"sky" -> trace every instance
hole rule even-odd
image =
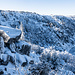
[[[75,15],[75,0],[0,0],[0,10],[11,10],[20,11],[33,12],[34,14],[34,12],[39,14],[46,15]]]

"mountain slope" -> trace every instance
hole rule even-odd
[[[57,16],[43,16],[38,14],[25,12],[21,12],[7,11],[1,11],[0,16],[0,22],[1,22],[0,24],[2,25],[11,27],[16,28],[16,27],[20,29],[20,25],[22,22],[24,29],[23,27],[23,31],[25,34],[25,38],[31,42],[31,43],[39,45],[43,47],[47,47],[46,48],[50,46],[55,46],[57,51],[57,49],[60,50],[56,47],[58,47],[60,46],[61,48],[61,52],[62,50],[66,50],[65,44],[66,45],[67,43],[67,47],[71,47],[70,48],[75,45],[75,32],[74,34],[75,30],[75,19],[73,17]],[[68,48],[67,50],[69,50]],[[60,43],[62,44],[59,44]]]
[[[64,16],[50,15],[52,16],[45,15],[41,15],[34,13],[27,12],[9,11],[2,11],[1,9],[0,14],[0,26],[10,27],[8,28],[10,29],[12,28],[16,30],[19,29],[22,31],[22,38],[16,41],[12,41],[14,42],[10,44],[6,43],[5,44],[4,48],[5,48],[3,56],[4,56],[4,59],[2,57],[0,62],[1,64],[0,67],[3,69],[4,73],[10,73],[11,75],[15,74],[19,74],[24,75],[24,74],[37,75],[44,75],[50,74],[63,75],[74,75],[75,73],[75,16],[72,16],[68,17]],[[1,61],[7,58],[5,58],[5,55],[8,59],[8,54],[12,60],[9,59],[9,62],[6,67],[7,69],[7,71],[4,70],[5,66],[3,65],[2,65]],[[11,66],[13,66],[13,71],[11,68],[9,72],[9,67],[12,68]],[[18,68],[19,70],[14,71],[14,69],[16,69]],[[12,52],[14,49],[16,52],[17,53]],[[12,33],[16,33],[14,30]],[[17,57],[14,59],[15,55]],[[2,70],[0,71],[1,73],[2,71]],[[4,66],[4,68],[2,67]],[[16,61],[18,62],[15,62]]]

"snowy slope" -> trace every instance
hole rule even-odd
[[[12,75],[27,75],[54,75],[52,74],[61,75],[75,75],[75,16],[69,16],[71,17],[64,16],[50,15],[52,16],[45,15],[41,15],[34,13],[27,12],[9,11],[2,11],[1,9],[0,14],[0,26],[8,26],[8,29],[6,30],[10,31],[11,27],[14,28],[15,31],[9,32],[12,37],[15,37],[11,34],[15,34],[19,32],[16,32],[17,29],[21,29],[21,25],[23,25],[23,26],[22,30],[21,30],[25,37],[25,40],[19,40],[18,42],[14,42],[14,46],[10,45],[13,47],[16,46],[15,47],[16,53],[12,53],[11,48],[9,48],[7,43],[5,47],[5,52],[3,56],[9,56],[15,58],[14,60],[13,58],[13,63],[9,62],[11,61],[9,60],[8,66],[0,65],[0,70],[1,68],[4,72],[4,74],[8,74],[10,73]],[[31,46],[30,54],[29,55],[23,54],[22,56],[21,52],[18,52],[20,49],[25,51],[27,52],[26,46],[27,44],[29,48],[30,44]],[[23,45],[21,48],[20,46],[22,45],[21,42],[23,41],[28,43],[23,43],[26,50],[23,49]],[[22,65],[24,65],[25,64],[27,64],[23,67]],[[7,71],[4,69],[7,68]],[[15,45],[18,44],[18,46]],[[3,58],[7,59],[5,57]],[[23,61],[25,63],[23,64]],[[13,64],[14,63],[16,64]],[[14,69],[11,69],[12,68]]]
[[[21,21],[22,23],[24,28],[23,29],[25,34],[25,38],[31,42],[31,43],[39,45],[43,47],[47,47],[46,48],[50,46],[55,46],[56,50],[60,50],[57,48],[60,46],[61,51],[64,50],[70,50],[65,48],[69,48],[67,47],[72,48],[70,47],[74,46],[75,42],[75,32],[74,34],[75,30],[75,19],[73,19],[73,17],[57,16],[44,16],[34,13],[22,12],[6,11],[1,11],[0,16],[0,22],[1,22],[0,24],[2,25],[11,27],[16,28],[20,28]]]

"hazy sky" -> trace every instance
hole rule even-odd
[[[75,0],[0,0],[0,10],[11,10],[22,11],[35,12],[39,14],[48,15],[52,14],[55,15],[75,15]]]

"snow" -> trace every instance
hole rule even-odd
[[[4,30],[2,31],[6,32],[6,34],[10,36],[12,38],[17,37],[15,36],[20,36],[18,35],[22,32],[21,31],[17,29],[18,30],[5,26],[0,26],[0,30]],[[16,32],[16,33],[15,34],[15,32]]]
[[[11,56],[13,60],[15,60],[14,64],[9,61],[8,65],[0,65],[0,69],[2,69],[5,75],[6,74],[10,73],[12,75],[25,75],[30,73],[30,75],[31,75],[33,71],[35,75],[41,70],[43,74],[43,71],[49,75],[54,75],[52,74],[61,75],[75,75],[75,16],[65,17],[67,16],[61,16],[53,15],[49,16],[45,15],[40,15],[35,13],[25,12],[7,11],[3,11],[1,12],[0,13],[0,32],[3,31],[4,31],[7,36],[8,34],[11,38],[15,38],[15,37],[20,35],[20,34],[22,30],[23,37],[22,38],[17,40],[10,44],[10,49],[8,45],[8,44],[3,43],[3,47],[0,45],[3,49],[4,46],[4,53],[2,54],[1,55],[0,59],[6,61],[7,57],[7,55]],[[23,54],[16,52],[17,49],[18,51],[22,48],[22,45],[26,45],[31,46],[30,54],[29,55]],[[34,62],[34,64],[29,64],[29,63],[32,59]],[[22,66],[23,62],[25,62],[27,63],[24,67]],[[22,23],[23,24],[23,28],[21,31],[20,29]],[[18,49],[15,47],[21,47],[20,49],[18,48]],[[5,68],[7,68],[7,71],[5,71]],[[15,51],[15,53],[11,52],[14,51]],[[2,38],[1,41],[2,42],[3,42]],[[1,60],[0,62],[1,64]],[[30,69],[32,70],[29,70]]]

